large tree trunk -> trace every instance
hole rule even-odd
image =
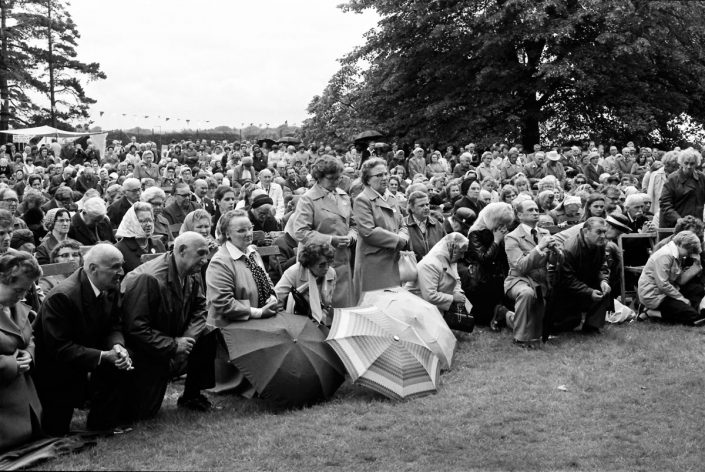
[[[5,0],[0,0],[0,41],[1,45],[0,52],[0,130],[5,130],[9,129],[9,120],[10,116],[9,105],[9,97],[8,70],[6,62],[8,51],[6,29],[6,4]],[[0,132],[0,144],[5,144],[9,136]]]
[[[522,120],[521,135],[522,144],[525,150],[532,150],[534,144],[539,144],[541,139],[539,127],[541,113],[540,112],[539,106],[535,98],[532,101],[529,97],[526,104],[524,116]]]

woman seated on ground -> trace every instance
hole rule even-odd
[[[700,238],[691,231],[682,231],[674,236],[670,242],[652,254],[649,258],[638,281],[638,296],[641,303],[649,310],[659,310],[662,320],[677,323],[700,326],[705,323],[705,318],[699,309],[700,300],[695,297],[688,299],[679,288],[687,283],[702,272],[702,266],[700,261],[701,245]],[[683,260],[688,258],[692,259],[692,264],[688,269],[682,270]]]
[[[462,288],[473,306],[472,313],[478,325],[489,325],[493,331],[498,331],[502,328],[496,321],[505,319],[507,310],[503,304],[504,294],[504,280],[508,273],[509,268],[504,245],[504,239],[515,216],[512,207],[506,203],[496,202],[488,205],[481,212],[468,233],[469,245],[465,259],[470,271],[461,273]]]
[[[334,290],[336,285],[336,271],[331,266],[335,256],[335,250],[328,242],[318,242],[310,241],[303,246],[298,254],[298,262],[286,270],[275,287],[276,296],[280,304],[285,307],[285,312],[305,315],[298,310],[308,308],[313,319],[328,326],[331,324],[333,315],[332,303]],[[308,306],[299,308],[294,295],[292,293],[293,288],[300,293],[308,304]]]
[[[0,419],[0,453],[41,436],[39,421],[42,410],[32,378],[31,371],[33,367],[34,347],[30,317],[31,309],[20,301],[41,275],[41,270],[36,261],[29,253],[13,252],[0,256]]]
[[[118,241],[115,245],[121,252],[124,257],[123,269],[126,274],[142,264],[141,256],[147,254],[153,254],[162,253],[166,251],[165,247],[161,241],[157,239],[152,239],[154,228],[154,219],[151,204],[144,202],[136,202],[128,210],[125,214],[119,226],[115,235]]]
[[[243,321],[255,318],[267,318],[275,315],[278,310],[278,304],[273,285],[267,274],[261,257],[252,243],[253,235],[253,226],[244,210],[231,210],[222,216],[219,222],[219,249],[213,257],[206,273],[207,295],[209,309],[208,323],[217,327],[223,327],[234,321]]]
[[[83,265],[83,259],[80,250],[80,243],[72,239],[68,238],[59,242],[52,250],[50,256],[50,263],[73,263],[76,270]],[[71,274],[67,273],[48,276],[42,276],[39,280],[39,285],[45,295],[57,285]]]
[[[438,242],[418,265],[418,279],[414,282],[408,282],[405,287],[410,291],[436,306],[442,313],[450,310],[453,304],[465,304],[466,298],[462,289],[457,263],[464,257],[468,247],[468,238],[458,233],[450,233]]]
[[[58,243],[68,238],[68,234],[70,227],[71,217],[69,211],[64,208],[54,208],[47,212],[44,219],[44,226],[49,232],[44,238],[36,250],[35,256],[39,264],[46,264],[50,262],[50,253]]]

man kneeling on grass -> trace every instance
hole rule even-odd
[[[606,260],[606,250],[608,226],[603,218],[591,217],[585,223],[581,231],[566,241],[563,251],[563,259],[560,265],[559,277],[554,291],[555,299],[553,306],[554,314],[550,331],[554,333],[573,330],[581,324],[583,313],[585,317],[582,327],[583,333],[599,333],[605,322],[606,311],[613,304],[610,296],[609,271]]]
[[[175,239],[173,250],[143,264],[128,274],[122,284],[126,342],[134,362],[132,397],[133,419],[142,419],[154,416],[160,409],[168,383],[172,377],[186,373],[187,377],[183,394],[178,401],[178,406],[205,412],[211,407],[210,401],[199,392],[214,385],[213,365],[216,347],[214,333],[206,333],[206,303],[199,269],[207,262],[209,252],[207,240],[195,232],[186,232]]]

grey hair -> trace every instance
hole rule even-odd
[[[488,229],[492,231],[503,225],[507,225],[514,220],[514,212],[510,204],[502,202],[493,202],[484,207],[480,212],[475,222],[470,229],[470,231],[479,231],[484,229]]]
[[[702,155],[698,151],[691,147],[679,152],[678,159],[678,163],[682,165],[686,158],[695,157],[696,159],[696,165],[700,166],[702,159]]]
[[[689,251],[689,252],[699,254],[701,251],[701,244],[700,240],[696,234],[691,231],[687,230],[676,234],[673,238],[673,242],[677,245]]]
[[[153,186],[144,190],[141,195],[140,200],[143,202],[151,203],[152,200],[156,198],[161,198],[166,200],[166,195],[164,191],[160,188],[155,186]]]

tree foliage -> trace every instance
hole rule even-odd
[[[85,94],[84,81],[106,79],[97,62],[88,63],[80,61],[76,49],[80,35],[68,9],[68,3],[64,0],[1,0],[5,24],[2,30],[2,53],[0,65],[0,72],[5,78],[0,84],[5,111],[0,129],[17,126],[51,123],[51,117],[55,118],[57,124],[65,126],[72,122],[88,119],[88,106],[96,101]]]
[[[330,136],[351,135],[365,127],[381,128],[398,137],[432,137],[439,142],[466,139],[489,141],[507,139],[520,141],[527,146],[542,140],[594,139],[603,142],[633,140],[641,143],[672,144],[683,139],[683,128],[675,125],[680,121],[704,124],[705,72],[705,28],[700,20],[705,15],[705,2],[632,0],[349,0],[342,8],[353,13],[373,8],[381,17],[377,27],[366,34],[366,43],[341,59],[342,67],[320,97],[314,97],[308,110],[314,116],[306,123],[305,132],[323,126]]]

